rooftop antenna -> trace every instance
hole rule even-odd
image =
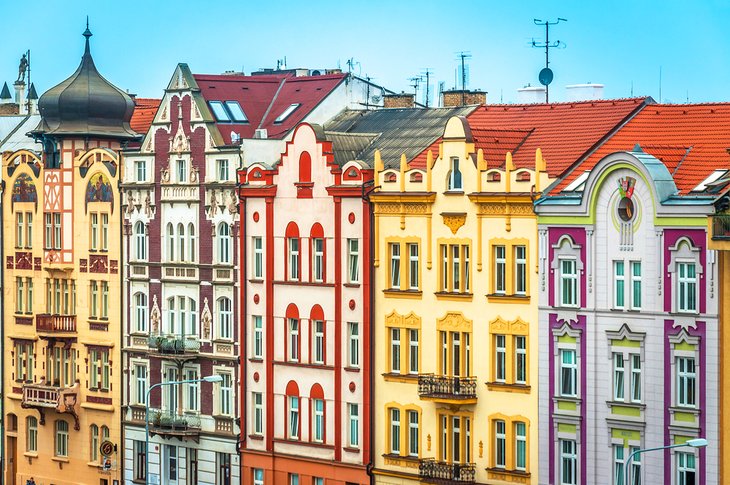
[[[425,77],[426,90],[425,93],[425,107],[427,108],[429,107],[430,95],[430,76],[432,72],[433,71],[429,68],[425,68],[421,76],[421,77]]]
[[[662,66],[660,66],[659,69],[659,103],[662,103]]]
[[[355,66],[358,66],[358,76],[360,76],[361,70],[361,66],[360,62],[355,60],[354,58],[349,58],[346,63],[348,67],[348,73],[352,73],[354,69]]]
[[[438,85],[438,89],[439,105],[441,104],[441,100],[443,93],[445,89],[445,81],[440,81]]]
[[[538,42],[532,39],[531,46],[535,48],[545,48],[545,68],[541,70],[538,77],[541,84],[545,85],[545,102],[549,103],[549,85],[553,79],[553,73],[549,66],[549,48],[564,48],[566,44],[558,40],[551,43],[549,39],[549,29],[551,25],[556,25],[562,21],[567,21],[567,19],[561,18],[557,18],[557,21],[543,21],[539,19],[533,19],[533,22],[537,25],[545,25],[545,42]]]
[[[461,66],[461,86],[462,90],[461,97],[461,104],[462,106],[466,104],[466,92],[467,76],[468,76],[467,72],[466,59],[472,58],[471,52],[466,51],[461,51],[457,53],[457,56],[460,60]]]
[[[409,78],[409,81],[412,81],[411,87],[415,88],[414,89],[414,99],[417,103],[418,96],[418,92],[421,81],[422,82],[423,78],[421,75]]]

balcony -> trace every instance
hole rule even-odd
[[[199,282],[198,272],[198,268],[193,266],[165,266],[164,269],[163,280],[175,280],[192,281]]]
[[[715,240],[726,241],[730,241],[730,214],[717,214],[712,216],[712,239]]]
[[[76,333],[76,315],[43,314],[38,314],[36,317],[36,332],[43,333],[61,334],[68,333]]]
[[[440,462],[433,459],[425,459],[420,461],[419,466],[419,475],[420,479],[427,483],[433,483],[446,485],[457,484],[468,484],[475,483],[476,471],[476,465],[473,463],[456,463]]]
[[[148,415],[148,419],[150,435],[159,435],[165,437],[177,437],[181,439],[192,438],[196,441],[201,431],[201,422],[199,416],[194,415],[182,414],[168,410],[154,409],[150,408]]]
[[[23,394],[21,405],[24,408],[34,408],[38,410],[40,415],[40,425],[45,425],[45,412],[48,410],[54,410],[58,413],[67,413],[72,415],[75,420],[75,429],[79,431],[78,406],[78,399],[79,385],[78,381],[72,387],[68,388],[48,385],[44,383],[25,384],[22,388]]]
[[[453,404],[475,404],[477,401],[477,381],[475,377],[445,376],[430,374],[420,374],[418,380],[418,392],[421,399]]]
[[[188,360],[196,358],[200,351],[200,341],[196,337],[175,335],[151,335],[148,340],[148,345],[152,353],[163,357],[174,358],[180,360]]]
[[[162,187],[161,198],[161,202],[200,202],[199,191],[199,187],[196,185],[165,185]]]

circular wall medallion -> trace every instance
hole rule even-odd
[[[356,388],[356,385],[352,380],[349,384],[349,389],[351,392],[355,392]]]
[[[348,220],[352,225],[355,222],[356,218],[354,213],[352,212],[350,212],[348,216]]]
[[[625,222],[628,222],[634,219],[635,215],[635,207],[633,202],[631,198],[627,197],[620,198],[618,205],[618,214],[621,220]]]
[[[354,310],[356,306],[356,303],[354,299],[351,299],[349,302],[349,306],[350,310]]]
[[[259,220],[259,214],[258,212],[254,212],[253,214],[253,218],[254,222],[258,222]]]
[[[260,299],[260,298],[258,294],[255,294],[253,298],[254,303],[257,304],[259,303]]]
[[[260,377],[258,372],[255,372],[253,376],[254,381],[257,382],[259,381]]]

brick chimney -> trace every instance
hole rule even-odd
[[[415,103],[415,95],[413,94],[403,92],[399,94],[386,94],[384,97],[384,108],[413,108]]]
[[[442,92],[442,107],[453,107],[467,105],[485,104],[487,99],[487,92],[476,90],[463,90],[455,89]]]

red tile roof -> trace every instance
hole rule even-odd
[[[672,105],[649,105],[623,126],[620,130],[574,170],[565,177],[551,192],[556,194],[582,173],[593,168],[604,156],[617,151],[631,151],[638,143],[642,150],[656,157],[665,164],[674,177],[675,183],[682,194],[688,193],[716,169],[730,169],[730,158],[727,151],[730,146],[730,102],[716,104]]]
[[[543,156],[547,162],[548,173],[553,177],[558,176],[588,153],[608,135],[644,105],[650,98],[623,99],[544,104],[504,105],[482,105],[467,117],[477,148],[483,149],[490,168],[503,166],[506,153],[511,150],[516,168],[534,167],[536,149],[541,148]],[[414,167],[425,167],[427,149],[410,163]],[[429,149],[438,152],[439,138]]]
[[[135,106],[132,118],[130,122],[131,128],[138,134],[145,135],[152,123],[155,115],[162,100],[151,98],[134,98]]]
[[[269,138],[281,138],[305,118],[313,110],[346,78],[346,73],[316,76],[270,75],[242,76],[238,75],[193,75],[206,101],[238,101],[249,123],[216,123],[225,143],[231,143],[231,132],[235,132],[243,138],[252,138],[257,128],[267,129]],[[301,105],[279,124],[274,122],[292,103]]]

